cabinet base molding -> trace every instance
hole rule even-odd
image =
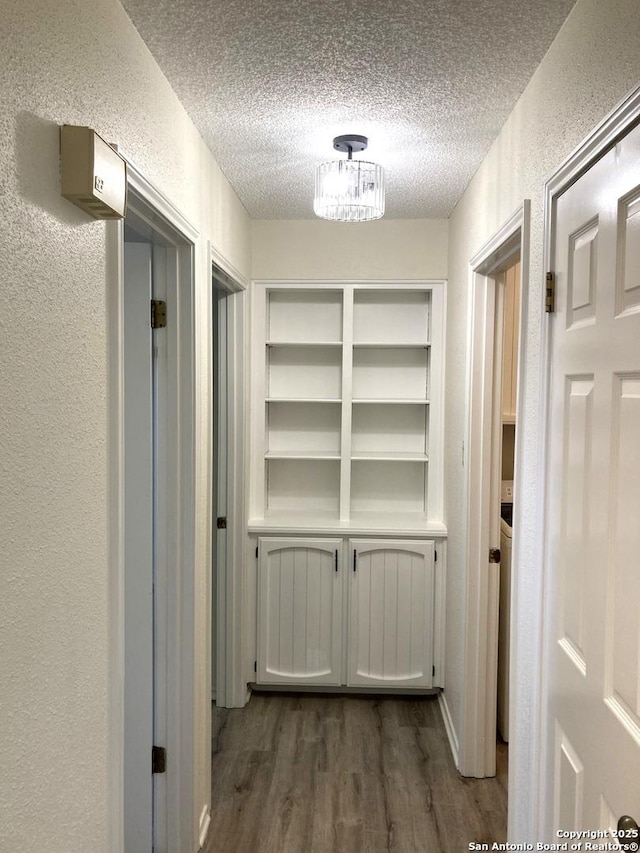
[[[272,693],[276,692],[297,693],[324,695],[355,694],[389,696],[389,695],[424,696],[437,695],[441,693],[441,688],[408,688],[368,687],[330,686],[299,685],[265,684],[251,683],[249,686],[252,692],[261,692]]]

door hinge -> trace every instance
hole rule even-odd
[[[435,677],[436,671],[435,665],[433,665],[432,668],[432,676]]]
[[[434,562],[437,562],[438,560],[438,555],[437,550],[434,550]]]
[[[167,324],[167,305],[165,301],[159,300],[151,300],[151,328],[154,329],[165,328]]]
[[[166,771],[166,750],[164,747],[154,746],[152,748],[152,774],[164,774]]]
[[[550,271],[546,273],[545,309],[545,313],[553,313],[555,310],[555,274]]]
[[[227,527],[227,521],[226,517],[218,517],[217,520],[217,529],[226,529]]]
[[[496,564],[501,562],[501,553],[500,549],[496,548],[489,548],[489,563],[494,563]]]
[[[257,661],[254,661],[254,672],[257,673]]]
[[[259,554],[259,547],[260,546],[256,545],[255,554],[256,559],[258,558]]]

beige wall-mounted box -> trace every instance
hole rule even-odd
[[[126,211],[127,179],[125,160],[91,128],[81,126],[63,125],[60,130],[61,170],[61,194],[96,219],[113,219],[124,218]]]

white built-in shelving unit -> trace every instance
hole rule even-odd
[[[259,685],[430,690],[443,684],[445,539],[442,485],[444,282],[269,282],[252,284],[251,435],[249,535],[257,560],[256,680]]]
[[[250,531],[376,532],[443,535],[442,462],[444,291],[443,282],[254,282],[252,298],[252,406]]]

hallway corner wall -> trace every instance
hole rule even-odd
[[[3,226],[0,254],[2,309],[0,316],[0,431],[2,435],[0,512],[3,534],[0,610],[2,724],[0,734],[4,770],[0,784],[0,850],[46,849],[52,853],[116,853],[120,848],[117,827],[117,746],[113,739],[119,725],[113,697],[118,690],[119,662],[113,658],[113,634],[117,600],[116,555],[110,552],[111,437],[110,433],[111,305],[110,226],[93,220],[59,196],[59,124],[86,124],[120,148],[200,232],[196,247],[197,487],[195,662],[205,673],[210,591],[210,500],[208,432],[211,424],[209,329],[211,277],[206,267],[208,239],[244,276],[250,273],[249,221],[247,214],[117,0],[88,4],[78,0],[26,0],[19,4],[0,0],[3,24],[0,34],[0,133],[5,143],[0,168],[0,210]],[[210,684],[196,685],[196,803],[192,822],[196,845],[199,814],[210,796]]]
[[[543,424],[540,415],[540,368],[542,327],[544,182],[572,151],[640,80],[640,18],[636,0],[618,0],[605,4],[595,0],[578,1],[452,214],[450,221],[446,432],[447,436],[446,483],[448,502],[449,552],[447,602],[447,651],[446,694],[456,730],[461,733],[465,709],[463,676],[465,619],[465,559],[466,537],[464,512],[453,513],[453,507],[464,507],[466,470],[461,461],[461,447],[466,438],[466,371],[469,298],[469,261],[526,199],[531,199],[530,287],[525,297],[528,311],[528,331],[524,369],[524,417],[520,425],[524,450],[520,461],[520,492],[516,495],[523,521],[518,551],[520,559],[512,620],[519,626],[513,672],[517,673],[518,697],[510,742],[510,790],[518,793],[509,802],[510,841],[536,841],[536,827],[531,824],[536,758],[530,736],[536,710],[533,703],[535,674],[539,666],[540,639],[534,604],[541,585],[541,567],[536,556],[536,518],[540,475],[537,454]]]

